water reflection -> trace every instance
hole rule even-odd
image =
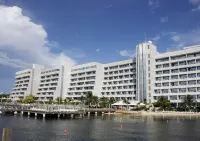
[[[200,125],[200,121],[198,117],[190,116],[184,117],[178,116],[180,117],[172,116],[173,117],[165,116],[148,116],[124,115],[108,115],[104,115],[94,116],[86,116],[81,119],[65,120],[67,119],[46,119],[38,117],[36,118],[32,117],[16,116],[0,116],[0,124],[1,132],[3,127],[9,127],[13,128],[13,141],[36,141],[34,140],[41,141],[99,141],[138,141],[161,141],[166,140],[177,141],[200,140],[200,133],[199,129]],[[68,131],[64,134],[64,130]]]

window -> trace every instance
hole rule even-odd
[[[151,87],[149,85],[149,90],[151,90]]]
[[[171,82],[171,86],[178,86],[178,82]]]
[[[165,68],[169,67],[169,64],[163,64],[163,68]]]
[[[151,82],[151,80],[149,78],[148,84],[152,83]]]
[[[148,58],[150,58],[150,54],[148,54]]]
[[[189,70],[187,71],[196,71],[196,67],[191,67],[187,69]]]
[[[178,75],[174,75],[170,77],[172,78],[170,79],[178,79]]]
[[[169,76],[165,76],[164,78],[163,76],[163,80],[169,80]]]
[[[188,85],[196,85],[196,81],[194,80],[192,81],[188,81]]]
[[[169,74],[171,72],[169,70],[165,70],[164,69],[163,74]]]
[[[186,61],[183,61],[179,62],[179,65],[186,65],[187,64]]]
[[[148,73],[148,77],[150,77],[150,73]]]
[[[150,67],[148,67],[148,71],[150,71]]]
[[[165,83],[162,83],[163,87],[165,87],[169,86],[169,82]]]
[[[150,65],[150,60],[148,60],[148,64]]]
[[[182,85],[187,85],[187,82],[185,81],[180,81],[179,84]]]
[[[188,74],[188,78],[196,78],[196,74],[195,73],[193,74]]]
[[[179,92],[186,92],[186,88],[181,88],[180,87]]]
[[[168,89],[164,89],[163,88],[162,93],[168,93]]]

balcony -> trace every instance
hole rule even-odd
[[[155,87],[161,87],[161,84],[155,84]]]
[[[181,86],[187,85],[187,82],[185,81],[183,82],[179,82],[179,85],[183,85]]]
[[[196,71],[196,67],[190,67],[192,68],[188,68],[188,71]]]
[[[188,81],[188,85],[196,85],[196,81]]]
[[[190,87],[192,88],[188,88],[188,92],[196,92],[197,91],[196,87]]]
[[[175,60],[184,59],[186,58],[186,55],[179,55],[181,56],[177,56],[171,57],[171,60]]]
[[[173,80],[178,79],[178,75],[176,76],[171,76],[172,81]]]
[[[178,89],[171,89],[171,93],[178,93]]]
[[[187,92],[186,88],[182,88],[178,90],[180,91],[178,92],[185,93]]]
[[[180,77],[179,75],[180,79],[187,79],[187,75],[180,75]]]
[[[156,69],[158,69],[162,68],[162,65],[156,65]]]
[[[188,65],[195,64],[196,64],[195,60],[191,60],[193,61],[188,61]]]
[[[186,61],[182,61],[184,62],[179,62],[179,64],[180,66],[185,65],[187,65]]]
[[[178,65],[178,63],[173,63],[172,62],[171,67],[177,67]]]
[[[174,70],[171,70],[171,73],[179,73],[178,69]]]
[[[165,94],[170,92],[167,90],[162,90],[162,93],[166,93]]]

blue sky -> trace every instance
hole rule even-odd
[[[200,44],[200,0],[48,0],[0,0],[0,18],[0,33],[0,91],[10,92],[13,85],[14,75],[16,71],[30,67],[32,63],[42,64],[48,66],[59,64],[61,61],[70,62],[74,64],[79,64],[89,62],[97,62],[104,63],[126,59],[128,59],[134,56],[135,47],[137,44],[146,40],[151,40],[157,47],[159,52],[163,52],[171,50],[180,49],[186,46]]]

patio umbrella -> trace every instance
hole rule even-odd
[[[122,101],[119,101],[113,104],[111,105],[114,106],[127,106],[127,104]]]
[[[145,104],[143,103],[138,104],[141,106],[145,106]]]

